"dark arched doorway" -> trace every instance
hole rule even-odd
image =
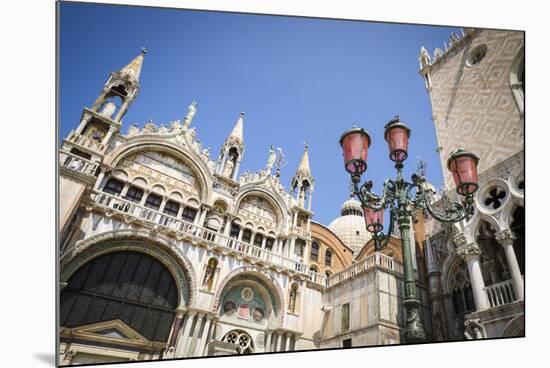
[[[60,302],[60,326],[70,328],[118,319],[151,341],[166,342],[168,338],[178,302],[178,291],[175,280],[166,266],[154,258],[144,253],[128,251],[107,253],[88,262],[74,273],[61,293]]]

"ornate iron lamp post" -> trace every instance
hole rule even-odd
[[[447,163],[448,169],[452,172],[457,191],[464,198],[463,202],[452,201],[442,214],[431,207],[423,175],[412,174],[412,183],[406,181],[403,176],[403,162],[407,159],[408,141],[411,132],[409,128],[399,121],[398,115],[385,126],[384,138],[388,142],[390,159],[395,163],[398,178],[385,180],[382,196],[378,196],[371,191],[373,184],[370,180],[360,186],[361,176],[367,169],[367,161],[368,149],[371,144],[371,137],[364,129],[355,127],[345,132],[339,140],[343,150],[345,169],[351,176],[354,188],[354,193],[362,203],[367,230],[373,234],[377,250],[381,250],[386,246],[393,229],[393,223],[397,221],[402,244],[405,296],[403,303],[407,313],[405,338],[408,343],[422,341],[426,338],[420,314],[421,306],[416,294],[416,287],[413,269],[409,235],[411,219],[416,220],[417,210],[426,210],[437,220],[443,222],[457,222],[474,212],[474,194],[478,187],[477,166],[479,159],[472,153],[460,149],[450,155]],[[389,230],[387,234],[382,233],[384,212],[386,208],[390,211],[390,219]]]

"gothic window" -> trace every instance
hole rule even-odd
[[[349,318],[350,304],[346,303],[342,305],[341,312],[341,332],[344,332],[349,330]]]
[[[177,216],[180,206],[179,204],[173,201],[169,200],[170,201],[167,201],[164,207],[163,212],[171,216]]]
[[[104,254],[90,261],[84,265],[72,275],[60,296],[60,326],[71,328],[101,322],[119,319],[150,340],[166,343],[175,315],[175,310],[178,305],[178,289],[172,274],[163,264],[152,257],[143,253],[127,251]]]
[[[252,235],[252,231],[250,229],[246,229],[243,231],[242,240],[243,242],[250,243]]]
[[[120,181],[116,179],[112,178],[109,178],[103,189],[103,191],[109,194],[114,195],[119,195],[121,192],[123,188],[124,184]]]
[[[124,198],[133,202],[138,203],[140,202],[143,196],[144,192],[142,189],[133,186],[128,189],[128,190]]]
[[[192,222],[193,222],[195,218],[197,213],[197,209],[190,207],[185,207],[182,212],[182,217],[185,221]]]
[[[319,244],[315,241],[313,241],[312,244],[311,249],[310,260],[314,261],[318,261],[319,248]]]
[[[468,271],[465,263],[461,261],[459,266],[455,269],[451,281],[452,299],[455,315],[462,315],[467,312],[475,310],[475,307],[472,290]]]
[[[310,273],[311,272],[318,273],[318,270],[316,266],[315,265],[311,265],[309,268]]]
[[[159,209],[162,201],[162,198],[159,196],[155,194],[151,193],[147,198],[146,203],[145,201],[145,206],[152,209],[157,210]]]
[[[329,270],[325,270],[325,275],[327,278],[331,276],[332,274],[333,273]]]
[[[330,267],[332,264],[332,253],[330,249],[327,249],[325,253],[325,265]]]

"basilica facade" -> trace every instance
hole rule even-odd
[[[327,226],[313,220],[312,206],[315,183],[307,145],[288,188],[280,180],[281,153],[266,148],[266,166],[257,172],[242,172],[241,163],[245,156],[245,114],[240,113],[216,156],[200,144],[201,128],[193,123],[199,105],[192,102],[183,121],[176,120],[165,126],[149,121],[142,126],[131,125],[125,133],[121,132],[122,119],[138,95],[145,50],[126,66],[110,75],[95,103],[84,109],[77,127],[63,140],[59,153],[59,364],[64,365],[290,351],[401,343],[403,328],[401,242],[394,235],[385,250],[377,252],[365,227],[360,203],[351,198],[342,205],[340,216]],[[523,178],[521,152],[514,146],[500,156],[485,152],[494,162],[486,162],[479,203],[494,197],[503,205],[490,211],[480,205],[469,224],[456,228],[443,227],[424,217],[410,229],[415,272],[425,331],[430,340],[440,340],[521,335],[523,298],[516,272],[523,273],[522,262],[512,264],[512,253],[521,241],[516,212],[524,203],[519,178]],[[441,72],[470,43],[492,44],[484,39],[489,31],[469,31],[446,53],[433,60],[426,50],[421,52],[421,71],[434,102],[434,117],[446,102],[437,93],[439,78],[453,79],[454,68]],[[436,122],[442,154],[452,146],[452,135]],[[492,253],[471,253],[469,249],[492,249],[496,242],[503,245]],[[499,290],[510,290],[509,298],[498,294]],[[504,332],[492,325],[508,324]],[[435,197],[441,206],[447,195]],[[497,267],[507,261],[506,270]]]

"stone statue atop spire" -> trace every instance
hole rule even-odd
[[[270,146],[270,148],[267,163],[267,167],[266,167],[268,174],[271,174],[272,169],[274,165],[276,158],[275,150],[273,145]]]
[[[183,126],[184,128],[188,128],[192,122],[197,110],[196,107],[197,107],[197,103],[194,99],[188,108],[188,111],[186,117],[185,117]]]

